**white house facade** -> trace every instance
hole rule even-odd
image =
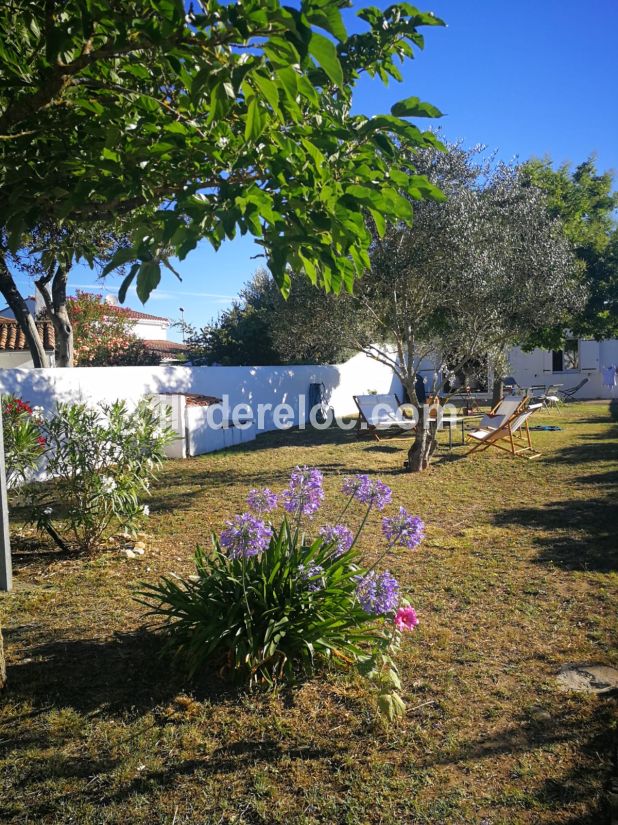
[[[521,387],[544,386],[548,387],[553,385],[565,390],[574,387],[583,380],[588,379],[574,397],[582,399],[609,399],[618,397],[618,376],[615,383],[610,386],[612,367],[615,375],[618,364],[618,339],[596,340],[567,338],[563,348],[559,350],[549,350],[535,349],[527,353],[518,347],[513,348],[509,354],[510,374]]]

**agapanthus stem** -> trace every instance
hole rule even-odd
[[[363,518],[351,544],[349,549],[353,548],[361,533],[366,523],[373,505],[373,501],[371,501],[368,506],[367,510]]]
[[[349,498],[343,509],[336,519],[336,522],[339,522],[343,517],[350,506],[350,505],[355,497],[354,493],[352,493]]]
[[[387,546],[383,552],[373,564],[368,568],[366,572],[368,573],[372,571],[385,557],[396,544],[399,538],[399,533]]]

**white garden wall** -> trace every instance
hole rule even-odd
[[[245,367],[191,367],[174,365],[154,367],[111,367],[60,369],[0,369],[0,393],[11,393],[19,396],[33,405],[39,405],[50,412],[58,401],[83,401],[91,403],[121,399],[133,406],[143,397],[167,393],[195,393],[220,397],[228,396],[231,408],[240,403],[248,404],[253,412],[254,423],[249,435],[274,429],[272,407],[284,403],[290,405],[290,423],[297,424],[307,420],[309,383],[324,383],[327,402],[339,416],[356,413],[353,395],[374,391],[380,393],[395,392],[402,399],[401,384],[390,369],[361,353],[341,365],[317,365]],[[198,441],[202,436],[198,419],[205,414],[200,408],[187,407],[187,414],[195,426],[189,427]],[[258,416],[258,405],[272,405],[271,409],[262,409],[262,415]],[[246,440],[240,433],[226,437]],[[196,442],[193,447],[200,450],[204,445]]]

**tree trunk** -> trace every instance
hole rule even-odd
[[[49,367],[50,365],[33,317],[29,312],[26,304],[18,289],[5,261],[4,257],[0,253],[0,291],[14,314],[16,321],[23,332],[31,354],[34,367],[39,368]]]
[[[504,387],[502,378],[496,377],[493,382],[492,395],[492,408],[496,406],[501,400],[503,396],[504,391]]]
[[[420,403],[416,389],[416,374],[412,374],[402,383],[410,401],[416,408],[418,419],[414,435],[414,440],[408,452],[408,459],[406,467],[409,472],[421,472],[427,468],[431,457],[437,445],[436,434],[436,422],[432,419],[425,420],[425,416],[429,411],[426,405]]]
[[[66,307],[52,315],[52,321],[54,326],[55,336],[55,367],[74,367],[73,331]]]
[[[47,276],[38,279],[35,283],[44,300],[47,312],[54,326],[55,340],[55,367],[74,367],[73,332],[67,308],[66,286],[67,282],[67,273],[63,266],[59,264],[49,271]],[[48,283],[52,279],[52,290],[50,295]]]
[[[407,468],[409,472],[420,472],[426,469],[429,465],[431,457],[437,446],[436,429],[436,423],[430,420],[425,424],[423,411],[421,409],[419,419],[415,432],[415,437],[412,445],[408,453],[408,459]]]
[[[6,669],[4,651],[2,631],[0,626],[0,690],[1,692],[6,685]]]

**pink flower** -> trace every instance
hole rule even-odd
[[[396,629],[400,631],[412,631],[419,622],[415,610],[411,607],[400,607],[397,612],[394,621]]]

